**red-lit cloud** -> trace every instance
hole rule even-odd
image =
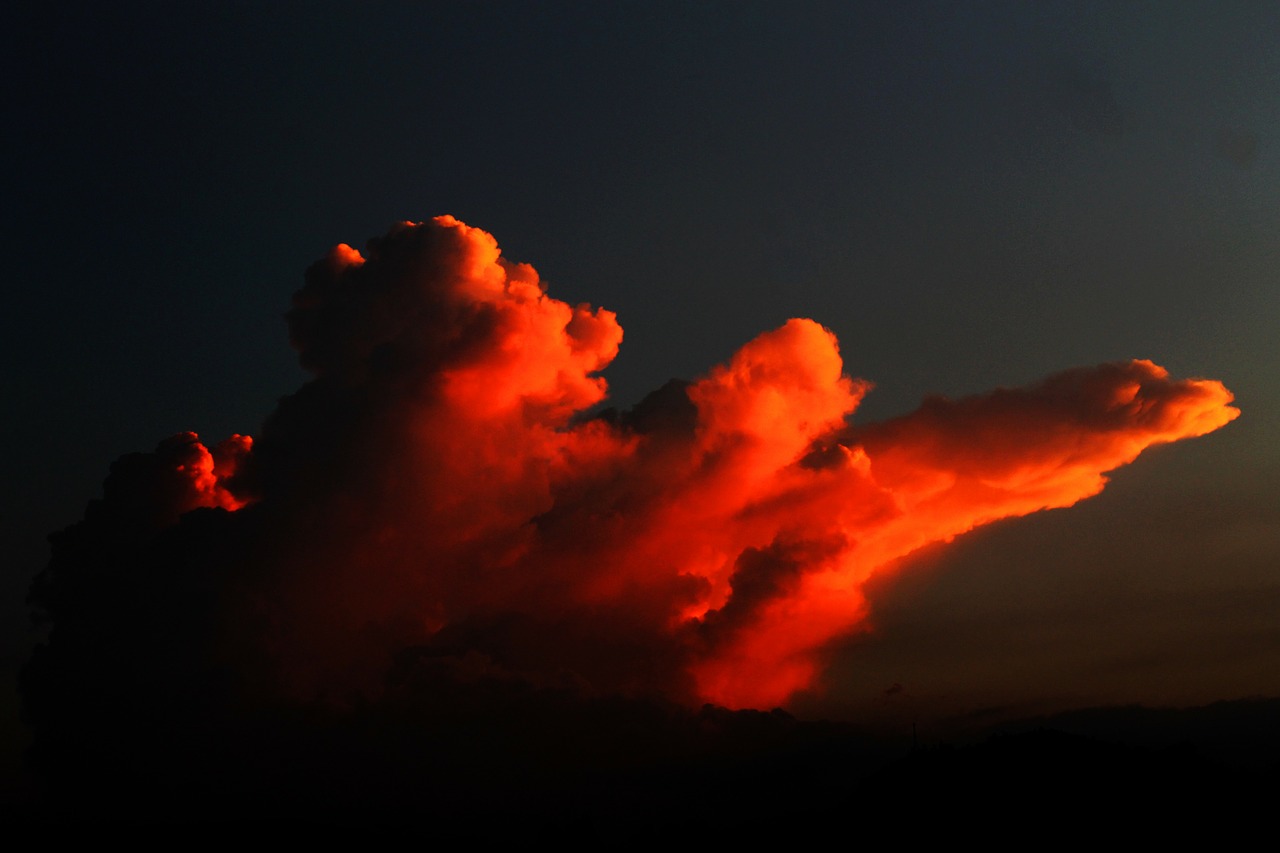
[[[226,572],[209,572],[218,615],[200,648],[254,689],[300,698],[378,690],[392,652],[412,646],[467,677],[494,675],[606,693],[650,694],[737,707],[770,707],[817,683],[830,641],[857,630],[867,611],[862,586],[912,552],[994,520],[1072,504],[1103,489],[1106,472],[1132,461],[1145,447],[1211,432],[1237,416],[1230,393],[1216,380],[1175,380],[1150,361],[1074,369],[1031,387],[958,400],[929,399],[914,414],[866,427],[848,422],[870,384],[846,376],[834,334],[811,320],[793,319],[747,343],[730,361],[690,384],[672,383],[625,414],[586,415],[607,393],[600,371],[617,355],[623,332],[612,312],[565,304],[546,294],[532,267],[503,260],[493,236],[447,217],[395,228],[360,252],[343,244],[311,268],[288,316],[292,341],[314,377],[268,418],[256,442],[237,436],[210,451],[187,434],[115,471],[100,508],[64,535],[34,597],[54,619],[53,647],[61,624],[75,621],[79,559],[116,519],[147,516],[140,541],[165,529],[197,531],[206,543],[216,532],[178,516],[200,507],[237,511],[217,523]],[[165,553],[180,552],[184,533],[172,532]]]

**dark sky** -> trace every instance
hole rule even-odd
[[[1032,382],[1061,368],[1148,357],[1179,376],[1218,378],[1234,391],[1243,416],[1217,434],[1149,452],[1083,505],[999,524],[928,552],[873,597],[873,632],[851,639],[835,658],[823,691],[797,700],[799,713],[856,718],[1003,708],[1045,710],[1102,703],[1186,704],[1280,692],[1280,499],[1276,333],[1280,236],[1280,16],[1270,4],[406,3],[29,4],[5,14],[7,308],[3,320],[6,473],[2,541],[6,682],[30,650],[24,591],[47,557],[44,535],[77,519],[116,457],[187,429],[213,440],[257,429],[278,398],[303,380],[281,319],[306,267],[339,241],[359,246],[394,222],[450,214],[496,235],[507,258],[534,264],[555,297],[616,310],[626,338],[608,376],[613,402],[627,407],[671,377],[696,378],[754,336],[793,317],[813,317],[839,336],[847,372],[877,385],[855,417],[860,423],[908,412],[928,393],[959,395]],[[4,702],[10,731],[18,711],[11,691]]]

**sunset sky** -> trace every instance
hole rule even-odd
[[[849,385],[832,375],[819,424],[854,410],[848,435],[888,449],[909,446],[894,427],[869,426],[914,411],[929,394],[955,398],[1029,386],[1069,369],[1147,358],[1179,380],[1219,380],[1242,414],[1214,433],[1149,449],[1081,504],[996,523],[918,553],[866,583],[866,617],[839,630],[795,691],[725,694],[728,704],[784,705],[797,715],[879,723],[1025,714],[1117,703],[1182,706],[1280,692],[1280,397],[1276,337],[1280,308],[1280,15],[1270,4],[942,3],[461,3],[32,4],[7,16],[7,282],[3,329],[6,471],[2,527],[6,738],[21,740],[13,677],[36,640],[23,598],[48,557],[47,534],[79,520],[116,458],[192,430],[211,446],[234,434],[258,435],[280,400],[307,381],[284,318],[308,268],[342,242],[361,252],[396,223],[449,215],[494,237],[506,261],[531,264],[550,298],[603,310],[567,362],[587,372],[611,357],[613,314],[623,333],[599,404],[587,385],[557,386],[548,428],[566,429],[571,411],[631,407],[674,377],[700,383],[690,395],[710,424],[738,403],[716,397],[744,344],[827,356],[833,334]],[[1038,439],[1036,416],[1012,407],[1017,432],[957,432],[977,456]],[[630,544],[678,541],[707,494],[692,487],[650,506],[685,518]],[[337,373],[324,348],[294,329],[313,371]],[[748,535],[731,547],[786,560]],[[708,661],[755,655],[745,644]]]

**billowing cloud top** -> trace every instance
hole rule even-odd
[[[224,702],[378,694],[395,653],[410,649],[464,678],[493,676],[596,693],[660,695],[683,702],[770,708],[820,680],[824,649],[865,620],[863,585],[915,550],[994,520],[1072,504],[1101,490],[1107,472],[1131,461],[1147,446],[1211,432],[1237,416],[1228,391],[1216,380],[1176,380],[1148,360],[1070,370],[1033,387],[958,400],[929,399],[914,414],[859,428],[848,422],[869,384],[846,376],[834,334],[810,319],[793,319],[755,339],[698,381],[666,385],[627,413],[587,414],[607,393],[600,373],[616,355],[623,335],[614,313],[549,297],[532,266],[505,261],[492,235],[447,217],[396,226],[361,252],[342,244],[310,268],[288,316],[291,338],[313,379],[279,404],[254,442],[239,435],[209,451],[190,433],[120,461],[84,521],[55,537],[53,559],[32,593],[55,627],[27,674],[29,705],[55,715],[59,698],[101,688],[94,674],[106,667],[157,708],[182,685],[188,700],[215,690]]]

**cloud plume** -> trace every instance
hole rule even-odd
[[[360,251],[342,244],[310,268],[288,315],[290,337],[312,378],[270,415],[253,441],[239,435],[210,449],[189,433],[119,461],[82,522],[53,537],[53,559],[33,587],[32,600],[54,626],[25,675],[29,713],[37,722],[68,714],[65,697],[111,690],[162,718],[166,707],[378,696],[397,656],[411,653],[464,679],[493,677],[599,695],[660,696],[683,703],[768,708],[820,683],[825,648],[864,624],[863,585],[914,551],[998,519],[1069,505],[1100,492],[1110,472],[1154,445],[1212,432],[1237,416],[1230,393],[1216,380],[1174,378],[1150,361],[1072,369],[1032,386],[957,400],[930,398],[914,412],[879,424],[853,425],[849,419],[871,385],[847,376],[834,334],[810,319],[794,319],[757,337],[697,381],[668,383],[630,410],[594,412],[608,390],[600,373],[618,353],[623,331],[612,311],[565,304],[546,293],[533,267],[504,260],[492,235],[447,217],[398,225]]]

